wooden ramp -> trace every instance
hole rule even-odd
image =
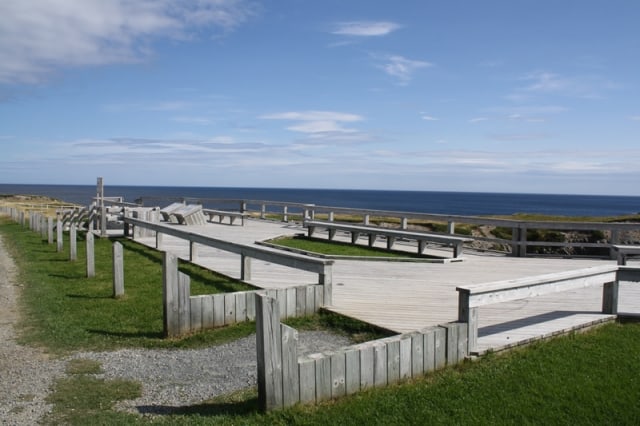
[[[458,298],[456,286],[512,279],[614,263],[615,261],[587,259],[514,258],[506,256],[466,252],[462,262],[436,263],[336,260],[333,273],[333,311],[400,333],[414,331],[428,326],[441,324],[457,320]],[[610,315],[601,314],[602,288],[595,287],[482,307],[479,312],[480,323],[478,344],[480,351],[507,347],[542,336],[547,336],[612,319]],[[282,235],[291,235],[305,232],[301,226],[260,220],[247,220],[244,227],[233,227],[211,223],[188,227],[189,231],[233,242],[249,244]],[[280,288],[317,282],[317,275],[255,260],[252,264],[252,279],[248,282],[261,288]],[[205,247],[199,247],[197,263],[207,268],[235,277],[240,277],[240,259],[237,255]],[[619,312],[640,312],[640,285],[620,283]],[[165,235],[162,248],[185,258],[189,256],[188,243]],[[154,237],[136,240],[152,247],[155,243]],[[448,251],[443,249],[442,256],[449,256]],[[433,248],[429,254],[439,254]]]

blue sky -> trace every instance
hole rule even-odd
[[[106,184],[253,187],[345,188],[640,195],[640,2],[635,0],[339,1],[274,0],[261,2],[238,0],[2,0],[0,10],[0,183],[94,184],[96,176],[103,176]]]

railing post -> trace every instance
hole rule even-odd
[[[469,301],[470,294],[466,291],[458,289],[459,294],[458,311],[458,321],[463,322],[468,324],[467,329],[467,354],[471,354],[471,352],[476,350],[478,337],[478,308],[471,308],[469,305],[470,299]]]
[[[261,206],[260,218],[263,219],[265,219],[266,213],[266,206],[267,205],[263,204]]]
[[[123,249],[122,244],[118,242],[115,242],[112,247],[113,259],[113,297],[116,298],[120,297],[124,295],[124,270]]]
[[[604,283],[603,288],[602,311],[605,314],[609,314],[616,315],[618,312],[618,302],[619,284],[617,280],[613,282]]]
[[[197,259],[198,255],[198,250],[197,245],[198,244],[193,241],[189,241],[189,259],[192,263],[193,262]]]
[[[452,235],[455,234],[455,222],[453,221],[448,221],[447,226],[447,233]]]
[[[242,281],[246,281],[251,280],[251,259],[250,257],[245,255],[246,254],[241,254],[241,271],[240,278]]]
[[[69,256],[70,261],[76,261],[77,259],[77,233],[76,224],[72,223],[70,227],[70,253],[69,251],[70,258]]]
[[[328,215],[328,220],[329,222],[333,222],[334,220],[334,212],[332,211],[330,211]]]
[[[526,246],[527,239],[527,229],[523,227],[513,227],[512,230],[512,255],[516,257],[526,257],[527,245]]]
[[[333,263],[328,263],[324,265],[323,272],[319,274],[319,284],[323,285],[324,306],[332,306],[332,273]]]
[[[53,232],[54,225],[52,217],[48,217],[47,220],[47,236],[48,244],[53,244],[54,237]]]
[[[285,205],[283,208],[283,222],[288,222],[288,206]]]
[[[64,227],[62,219],[58,213],[58,215],[56,228],[56,234],[57,252],[62,252],[63,248],[63,227]]]

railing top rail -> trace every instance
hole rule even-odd
[[[507,290],[517,289],[554,283],[560,283],[564,281],[580,278],[584,278],[602,276],[617,272],[619,268],[617,265],[603,265],[593,267],[533,276],[523,278],[462,286],[456,287],[456,290],[473,295],[492,293]]]

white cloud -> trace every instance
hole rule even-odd
[[[423,120],[428,121],[439,121],[439,118],[434,117],[429,115],[423,115],[422,118]]]
[[[230,31],[244,22],[254,13],[254,6],[244,0],[202,0],[191,2],[180,2],[169,0],[3,0],[0,6],[0,83],[10,84],[17,83],[38,83],[46,79],[50,73],[60,68],[103,65],[107,64],[136,62],[148,57],[152,40],[159,38],[187,39],[196,31],[204,28]]]
[[[572,97],[592,99],[600,98],[604,92],[618,88],[618,85],[600,76],[596,75],[563,76],[556,73],[545,71],[534,71],[526,74],[519,79],[528,83],[527,85],[518,89],[515,93],[509,95],[509,98],[516,101],[525,100],[531,95],[537,95],[552,94]]]
[[[338,132],[345,133],[355,132],[355,130],[343,127],[340,123],[348,123],[360,121],[364,118],[355,114],[327,111],[302,111],[300,112],[287,112],[263,115],[259,118],[273,120],[284,120],[298,122],[297,124],[287,127],[287,129],[292,131],[310,134],[329,133],[334,133]]]
[[[335,27],[332,33],[337,35],[358,36],[364,37],[377,36],[382,36],[387,35],[402,27],[398,24],[393,22],[383,21],[351,21],[349,22],[341,22],[335,25]]]
[[[376,58],[382,63],[379,66],[384,72],[398,80],[399,84],[404,85],[408,84],[417,70],[433,66],[431,63],[424,61],[408,59],[399,55],[387,55]]]
[[[476,117],[469,120],[469,123],[476,123],[486,121],[489,119],[486,117]]]

